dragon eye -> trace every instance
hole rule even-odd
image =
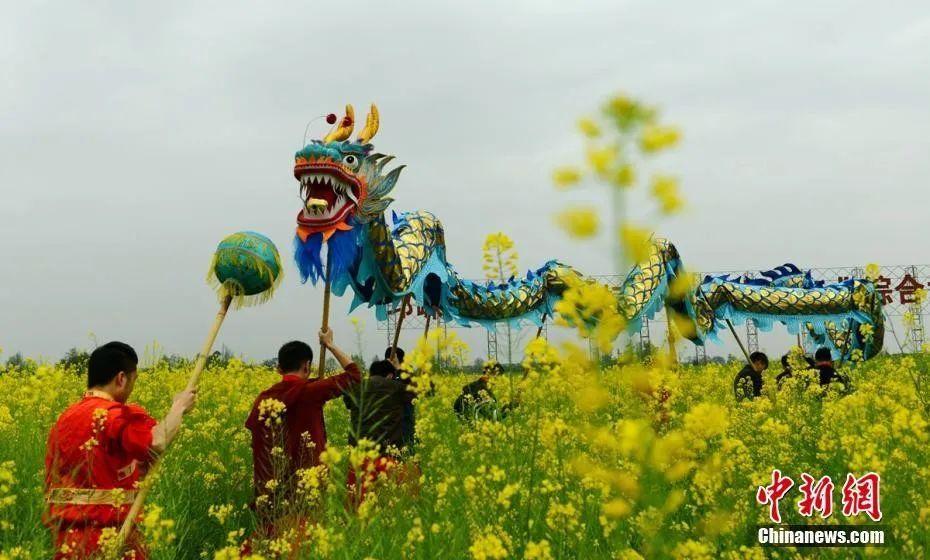
[[[353,169],[357,168],[359,164],[359,159],[354,155],[350,154],[343,157],[342,162],[347,166]]]

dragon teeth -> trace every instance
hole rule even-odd
[[[347,199],[358,205],[358,200],[353,191],[352,186],[339,178],[325,173],[303,175],[299,180],[302,197],[309,202],[312,198],[312,192],[314,187],[326,186],[330,187],[337,198],[332,205],[322,206],[308,205],[307,211],[316,217],[323,218],[332,217],[345,203]]]

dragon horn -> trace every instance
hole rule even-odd
[[[343,141],[349,138],[353,131],[354,127],[354,110],[351,104],[347,104],[346,107],[345,115],[337,127],[323,138],[323,142],[328,143],[338,141]]]
[[[364,144],[368,144],[378,131],[380,122],[378,110],[376,105],[372,103],[366,119],[366,124],[363,130],[357,135],[357,142]]]

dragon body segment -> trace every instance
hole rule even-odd
[[[489,328],[500,322],[541,324],[554,313],[554,306],[578,272],[555,260],[505,283],[480,283],[462,279],[446,257],[444,229],[436,216],[426,211],[392,212],[390,225],[385,214],[393,200],[390,196],[404,166],[385,171],[393,157],[375,153],[371,143],[379,124],[377,109],[372,105],[365,128],[354,141],[349,140],[354,128],[354,111],[347,105],[346,115],[323,140],[315,140],[296,153],[294,171],[303,205],[298,215],[294,257],[303,280],[319,281],[327,271],[333,294],[342,295],[350,286],[354,295],[352,309],[361,305],[374,306],[380,319],[386,317],[388,309],[409,295],[423,308],[465,325],[476,323]],[[617,291],[617,307],[631,330],[638,329],[641,320],[667,307],[675,312],[676,322],[685,337],[698,344],[714,338],[726,321],[737,324],[752,318],[764,331],[780,321],[793,333],[803,328],[815,338],[843,352],[859,347],[867,358],[880,350],[883,333],[881,303],[871,282],[857,279],[825,286],[790,264],[762,273],[760,278],[709,277],[698,283],[689,281],[676,247],[665,239],[654,239],[646,258],[634,266]],[[858,325],[871,324],[875,332],[871,338],[858,335]],[[324,242],[329,248],[325,267],[320,254]]]

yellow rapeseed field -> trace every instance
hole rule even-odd
[[[437,386],[435,394],[418,398],[417,456],[422,472],[418,494],[388,486],[376,489],[356,514],[346,509],[345,473],[362,453],[346,448],[347,414],[341,400],[331,402],[326,409],[330,446],[327,471],[306,476],[307,499],[315,502],[314,523],[285,534],[276,542],[254,542],[254,552],[265,558],[287,558],[295,542],[303,541],[299,557],[360,559],[427,558],[746,558],[815,556],[840,559],[854,554],[891,558],[925,558],[930,550],[930,503],[928,435],[928,358],[922,355],[883,357],[846,367],[854,389],[848,394],[822,389],[802,374],[777,391],[771,372],[767,372],[764,398],[737,403],[732,394],[732,378],[740,364],[672,367],[658,355],[649,363],[596,369],[576,347],[555,348],[539,338],[528,346],[524,372],[493,379],[499,398],[520,403],[503,421],[460,422],[451,411],[452,402],[469,378],[461,373],[431,374],[430,349],[461,352],[455,340],[438,340],[438,330],[409,357],[413,367]],[[209,368],[204,376],[198,406],[187,419],[148,504],[143,526],[154,558],[240,558],[239,548],[253,530],[249,436],[242,424],[257,393],[277,380],[271,369],[234,360],[224,367]],[[42,477],[45,438],[58,413],[83,393],[85,372],[28,363],[24,367],[0,371],[0,555],[1,559],[49,558],[51,543],[41,520],[43,505]],[[850,549],[763,549],[752,545],[755,525],[768,522],[767,508],[754,502],[757,486],[768,484],[774,467],[796,479],[802,471],[841,482],[847,473],[880,472],[883,522],[894,533],[889,547]],[[159,365],[143,369],[133,398],[158,416],[167,410],[171,396],[184,386],[189,370]],[[867,517],[802,518],[797,511],[794,492],[781,503],[786,523],[868,523]]]

